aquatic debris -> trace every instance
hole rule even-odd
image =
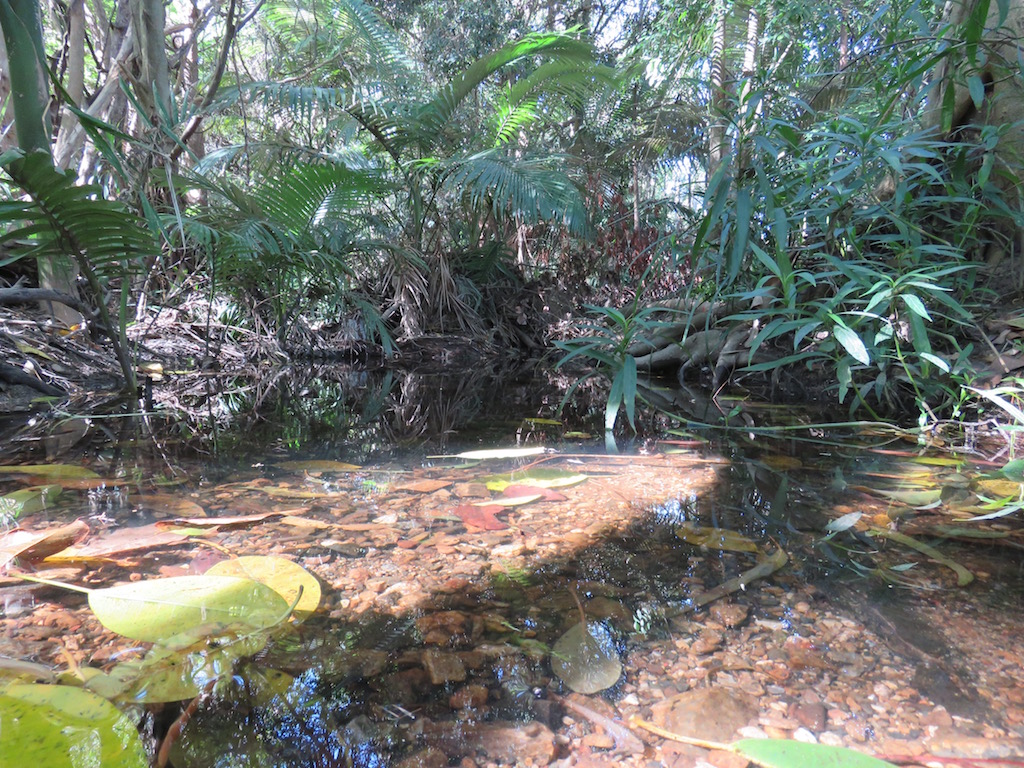
[[[614,740],[614,750],[624,754],[643,754],[645,747],[644,743],[630,730],[628,726],[620,721],[602,714],[570,697],[549,693],[550,697],[557,702],[564,708],[588,720],[594,725],[601,727]]]

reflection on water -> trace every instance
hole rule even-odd
[[[845,513],[908,530],[926,514],[899,503],[895,484],[922,470],[936,487],[955,472],[875,452],[839,460],[812,443],[731,434],[732,439],[686,446],[644,444],[645,453],[604,457],[595,441],[563,436],[601,424],[598,404],[577,401],[560,425],[525,420],[553,418],[562,394],[554,382],[466,373],[447,377],[334,370],[297,380],[289,377],[180,395],[183,411],[171,416],[77,419],[20,429],[16,460],[85,465],[100,477],[94,481],[64,481],[62,501],[23,518],[25,526],[84,517],[95,541],[130,526],[137,544],[73,566],[61,579],[100,584],[204,572],[216,559],[266,553],[293,560],[317,576],[325,590],[319,612],[296,629],[288,628],[227,668],[193,702],[151,709],[144,724],[175,766],[419,766],[571,763],[584,758],[605,765],[671,765],[679,761],[655,738],[638,750],[621,729],[633,713],[684,730],[689,695],[716,689],[755,704],[719,724],[729,740],[743,727],[879,752],[897,742],[927,749],[939,729],[948,740],[955,714],[960,735],[1012,743],[1021,737],[1024,705],[1012,697],[1024,682],[1012,640],[1024,629],[1020,563],[992,544],[962,548],[936,543],[979,577],[969,589],[957,589],[952,571],[925,555],[868,535],[866,525],[830,533],[826,525]],[[5,594],[32,595],[2,619],[3,655],[106,669],[128,646],[100,629],[81,602],[4,583]],[[564,670],[586,637],[579,627],[598,627],[601,656],[618,655],[624,668],[620,678],[598,694],[575,694]],[[695,613],[672,617],[669,611],[747,573],[779,546],[789,555],[786,568],[740,585]],[[520,443],[548,445],[561,453],[481,464],[434,458],[463,449]],[[245,520],[167,543],[162,525],[230,517]],[[543,489],[541,470],[588,476],[578,485]],[[497,475],[525,487],[534,500],[514,504],[493,482]],[[35,480],[2,478],[4,493]],[[313,459],[347,462],[358,468],[313,464]],[[69,627],[59,644],[46,627]],[[669,425],[665,415],[649,417],[648,424]]]

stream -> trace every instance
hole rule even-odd
[[[559,414],[566,384],[555,376],[464,374],[440,376],[324,369],[312,377],[198,382],[145,416],[121,404],[43,417],[11,414],[0,425],[6,447],[0,472],[0,683],[76,685],[116,704],[140,733],[146,763],[195,768],[230,766],[657,766],[745,765],[740,755],[672,741],[629,722],[635,717],[670,732],[716,742],[763,737],[851,748],[898,763],[1024,765],[1024,538],[1019,511],[992,513],[994,497],[1010,508],[1024,487],[1008,459],[917,443],[905,433],[862,425],[824,426],[818,414],[738,401],[713,402],[658,388],[675,413],[638,412],[638,432],[605,439],[599,391],[582,387]],[[221,621],[184,638],[169,629],[144,642],[98,607],[107,587],[214,574],[268,575],[287,616],[258,632]],[[4,748],[12,729],[0,727],[0,767],[41,764]],[[16,572],[94,591],[87,594],[15,577]],[[0,726],[18,722],[18,715],[0,695]]]

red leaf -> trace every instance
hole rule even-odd
[[[508,528],[507,524],[497,519],[495,513],[505,511],[503,507],[496,505],[481,506],[463,505],[452,510],[452,514],[458,517],[467,527],[482,530],[502,530]]]
[[[568,498],[562,494],[547,488],[524,485],[509,485],[502,492],[504,496],[513,498],[524,496],[540,495],[544,501],[563,501]]]

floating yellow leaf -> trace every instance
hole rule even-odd
[[[179,634],[211,626],[220,632],[234,626],[246,631],[268,628],[287,618],[290,606],[277,592],[263,584],[249,579],[224,576],[185,576],[128,583],[102,589],[90,589],[25,574],[14,574],[22,579],[78,591],[88,595],[90,607],[97,618],[107,629],[130,638],[147,642],[160,642]]]
[[[563,470],[538,468],[525,472],[517,472],[506,474],[499,474],[486,477],[484,481],[488,490],[499,492],[512,485],[526,485],[541,488],[553,488],[568,487],[581,483],[587,479],[587,475],[580,474]]]
[[[244,556],[229,560],[220,561],[207,570],[207,575],[240,577],[254,580],[266,585],[275,591],[290,605],[294,605],[294,614],[304,617],[314,612],[319,605],[321,598],[321,586],[318,580],[308,571],[292,561],[285,558],[272,556]]]

